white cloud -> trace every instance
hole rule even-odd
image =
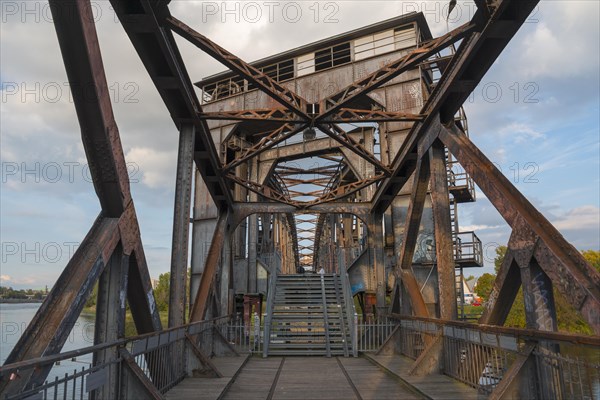
[[[598,51],[589,50],[598,48],[599,40],[598,15],[600,10],[598,2],[582,1],[544,1],[540,3],[539,23],[535,24],[535,30],[526,36],[519,45],[521,57],[518,63],[521,68],[516,72],[527,78],[535,78],[546,77],[555,78],[572,77],[585,73],[599,71]]]
[[[12,280],[11,276],[7,275],[0,275],[0,280],[1,282],[12,281]]]
[[[503,225],[481,225],[473,224],[475,225],[471,225],[461,226],[460,229],[461,232],[465,232],[476,231],[474,232],[485,230],[491,230],[498,229],[503,227]]]
[[[530,140],[543,139],[545,135],[527,124],[518,122],[514,122],[500,129],[500,134],[507,137],[512,139],[516,145]]]
[[[176,154],[169,152],[163,152],[146,147],[134,147],[127,153],[125,157],[128,163],[133,163],[139,169],[139,173],[142,177],[142,183],[153,189],[160,188],[170,188],[175,180],[176,172]]]
[[[595,230],[597,234],[600,229],[600,208],[593,205],[587,205],[570,210],[553,221],[553,223],[557,229],[567,231]]]

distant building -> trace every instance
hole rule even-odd
[[[471,305],[475,299],[479,297],[475,292],[474,288],[477,282],[477,278],[473,277],[467,280],[462,276],[458,275],[456,276],[457,284],[457,294],[459,302],[460,300],[460,293],[463,292],[463,298],[464,304]]]

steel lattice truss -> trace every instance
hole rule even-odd
[[[394,275],[408,294],[412,311],[418,316],[430,316],[411,268],[425,196],[431,184],[440,288],[440,314],[443,319],[452,319],[452,303],[456,308],[450,224],[442,214],[448,207],[445,148],[453,155],[513,229],[506,256],[481,323],[502,325],[520,286],[529,300],[539,293],[541,282],[531,277],[534,272],[562,292],[574,308],[600,333],[600,276],[468,138],[454,116],[534,8],[538,0],[477,0],[477,11],[472,20],[442,36],[426,42],[348,86],[315,103],[311,102],[215,43],[170,14],[168,2],[144,0],[125,2],[110,0],[115,11],[179,131],[180,145],[174,223],[169,326],[178,326],[184,322],[187,249],[193,162],[220,213],[191,312],[191,320],[203,319],[217,289],[214,282],[227,233],[248,215],[284,213],[297,241],[297,264],[307,267],[314,264],[316,255],[310,252],[322,239],[323,216],[330,213],[353,214],[365,221],[376,238],[385,211],[408,181],[412,186],[406,226]],[[96,281],[110,282],[121,290],[106,292],[98,303],[108,302],[122,292],[126,294],[139,333],[162,329],[154,304],[133,201],[131,197],[119,132],[112,112],[104,70],[89,1],[67,2],[51,0],[52,10],[68,10],[53,17],[74,100],[95,188],[102,209],[95,223],[6,362],[11,363],[59,352]],[[193,44],[277,103],[276,108],[204,112],[177,47],[174,33]],[[418,114],[406,114],[383,108],[369,94],[409,70],[434,63],[440,68],[441,76]],[[413,123],[400,151],[387,164],[348,125],[357,123],[372,124],[395,121]],[[320,160],[316,167],[300,162],[300,157],[276,156],[267,177],[253,180],[238,172],[259,156],[301,145],[306,148],[297,153]],[[241,132],[247,126],[263,127],[244,134],[245,143],[236,140],[236,132],[217,146],[211,137],[210,123],[223,120],[237,122]],[[43,381],[48,371],[40,370],[15,382],[2,381],[2,391],[18,390],[19,385]],[[106,327],[98,327],[96,341],[108,341],[122,334]],[[316,143],[328,142],[327,149],[309,149],[311,142],[295,139],[317,131]],[[236,201],[235,189],[240,186],[255,194],[254,201]],[[359,160],[373,172],[362,176],[352,168],[352,160]],[[535,305],[532,315],[542,314],[554,305]],[[452,56],[440,57],[440,53],[454,44],[458,48]],[[76,89],[96,87],[91,99]],[[383,252],[383,243],[370,242],[371,246]],[[118,318],[121,331],[125,313],[123,309]],[[533,322],[532,329],[548,329]],[[373,263],[383,263],[377,254]]]

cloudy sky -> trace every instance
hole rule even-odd
[[[543,1],[466,103],[471,138],[578,249],[600,249],[599,52],[599,3],[595,1]],[[97,215],[100,208],[91,183],[65,73],[47,3],[2,1],[1,6],[0,78],[1,110],[1,236],[2,250],[1,285],[20,288],[51,286]],[[167,112],[107,1],[94,1],[93,5],[109,85],[132,182],[132,189],[151,275],[155,277],[169,269],[177,133]],[[473,1],[459,1],[448,26],[443,17],[447,1],[231,2],[173,1],[171,8],[173,14],[236,54],[250,61],[411,11],[423,11],[436,37],[469,18],[474,8]],[[478,191],[478,201],[459,209],[462,230],[476,229],[492,260],[494,246],[507,243],[509,229],[484,195]],[[219,64],[185,42],[179,41],[192,81],[223,70]],[[476,274],[491,270],[490,263]]]

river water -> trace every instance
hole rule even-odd
[[[5,360],[16,344],[19,338],[36,313],[41,304],[37,303],[29,304],[11,304],[1,303],[0,308],[1,334],[0,353],[0,364],[4,363]],[[63,349],[65,351],[76,349],[93,345],[94,327],[94,316],[81,315],[78,319]]]
[[[39,303],[20,303],[14,304],[0,303],[0,324],[1,328],[0,355],[0,365],[2,365],[16,344],[19,338],[36,313],[41,304]],[[73,350],[93,345],[94,327],[94,316],[82,315],[77,320],[70,335],[65,344],[62,351],[66,351]],[[86,368],[90,366],[92,361],[92,355],[88,354],[77,358],[78,359],[64,361],[59,365],[54,365],[47,379],[52,382],[56,377],[62,378],[67,373],[72,374],[74,369],[81,370],[83,366]]]

